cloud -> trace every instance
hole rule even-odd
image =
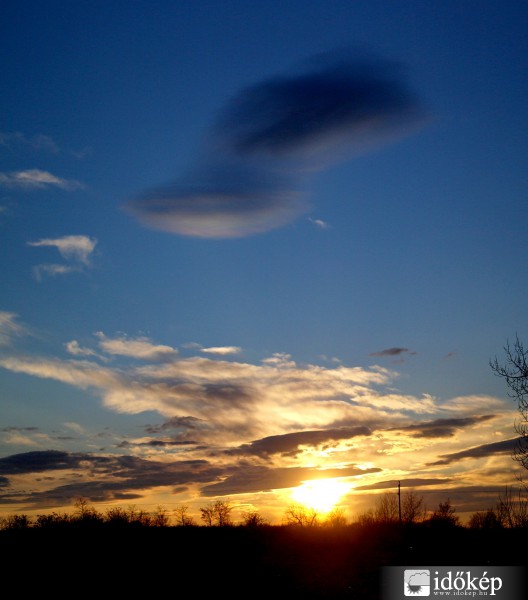
[[[101,331],[95,334],[99,339],[99,345],[102,350],[108,354],[116,355],[145,360],[164,360],[174,358],[177,354],[177,350],[167,345],[155,345],[147,337],[129,338],[125,335],[115,338],[107,338]]]
[[[65,259],[79,262],[85,265],[89,265],[89,259],[95,248],[97,240],[84,235],[70,235],[59,238],[49,239],[44,239],[34,242],[28,242],[28,245],[35,247],[55,247]]]
[[[10,475],[79,468],[84,463],[89,462],[93,465],[108,462],[109,459],[99,457],[95,459],[84,454],[79,453],[71,454],[62,451],[52,450],[46,450],[44,451],[32,451],[0,458],[0,474],[5,475]]]
[[[458,418],[442,418],[431,421],[414,424],[402,427],[394,428],[396,430],[411,434],[411,437],[418,438],[432,438],[451,437],[460,429],[470,427],[480,423],[488,421],[496,417],[496,415],[481,415],[472,417]]]
[[[9,172],[10,173],[0,172],[0,185],[11,188],[16,188],[28,190],[37,189],[43,189],[53,187],[59,188],[68,191],[73,191],[79,189],[83,189],[84,185],[80,182],[74,179],[67,179],[61,178],[47,171],[36,169],[29,169],[29,170]]]
[[[359,426],[357,427],[347,427],[322,430],[293,432],[281,435],[270,436],[244,444],[235,449],[228,450],[227,453],[233,455],[254,455],[265,457],[274,454],[283,454],[294,455],[300,452],[300,446],[317,446],[329,442],[340,440],[346,440],[358,436],[370,436],[371,430],[365,426]]]
[[[420,112],[415,97],[403,82],[396,66],[386,61],[354,58],[343,53],[339,56],[321,56],[305,63],[307,67],[300,73],[277,76],[242,90],[229,103],[216,122],[215,132],[237,155],[256,154],[263,156],[311,157],[316,156],[318,161],[325,161],[339,150],[347,151],[349,147],[357,145],[361,147],[378,133],[385,135],[394,128],[399,129],[405,121],[414,120]]]
[[[50,136],[42,134],[31,135],[27,135],[21,132],[0,132],[0,145],[9,150],[13,150],[21,148],[37,151],[43,151],[55,154],[59,153],[59,148],[55,141]]]
[[[79,272],[82,270],[80,266],[67,265],[61,264],[57,264],[43,263],[33,267],[33,273],[38,282],[42,280],[44,276],[48,276],[55,277],[53,276],[63,275],[75,272]]]
[[[77,340],[73,340],[64,344],[64,345],[68,353],[74,356],[91,356],[100,357],[95,350],[88,348],[81,347]]]
[[[148,227],[182,235],[205,238],[236,238],[265,232],[286,225],[307,210],[307,206],[300,196],[299,191],[285,179],[272,172],[268,172],[262,168],[258,170],[247,165],[237,165],[232,161],[227,165],[207,166],[204,174],[193,174],[189,181],[184,180],[146,193],[137,200],[129,203],[126,209]]]
[[[206,460],[190,460],[168,461],[147,460],[130,455],[108,456],[86,453],[71,453],[53,450],[27,452],[8,456],[0,459],[0,474],[12,477],[29,474],[62,471],[73,471],[85,473],[83,479],[40,492],[21,492],[0,498],[1,502],[25,502],[37,506],[55,505],[59,503],[69,503],[75,498],[81,496],[91,501],[139,498],[138,494],[131,493],[162,486],[175,486],[184,484],[212,482],[225,472],[225,469],[211,465]]]
[[[24,326],[17,322],[18,316],[14,313],[6,311],[0,311],[0,346],[9,346],[12,342],[14,337],[20,337],[28,334],[28,330]]]
[[[437,409],[430,397],[419,398],[378,389],[391,381],[395,374],[380,367],[370,369],[340,366],[330,368],[314,365],[298,366],[292,359],[259,365],[202,357],[178,358],[158,364],[113,368],[85,360],[55,360],[19,356],[0,358],[0,365],[12,371],[55,380],[83,389],[92,389],[102,397],[104,406],[119,413],[134,413],[156,411],[168,418],[191,417],[202,425],[193,434],[198,441],[220,440],[224,443],[230,440],[235,444],[243,443],[249,438],[258,439],[269,436],[302,431],[364,425],[403,417],[406,413],[431,414]]]
[[[206,496],[287,489],[313,477],[362,477],[358,491],[383,490],[400,480],[408,487],[450,487],[477,483],[481,470],[457,471],[456,482],[449,473],[451,463],[469,457],[494,456],[493,467],[508,463],[514,440],[505,440],[502,432],[510,430],[512,407],[491,397],[468,396],[440,402],[428,395],[415,396],[396,390],[397,372],[378,366],[368,368],[331,364],[299,364],[287,353],[278,353],[253,363],[220,354],[204,355],[202,347],[195,347],[195,356],[181,356],[172,348],[143,337],[108,336],[98,333],[94,352],[110,357],[102,362],[79,344],[67,343],[70,357],[54,358],[2,353],[0,365],[12,372],[60,382],[99,396],[105,409],[122,414],[147,414],[150,424],[141,426],[140,432],[124,436],[106,432],[104,444],[111,452],[91,453],[103,443],[100,436],[91,436],[74,424],[50,436],[21,427],[3,431],[1,437],[18,436],[30,451],[0,460],[0,475],[10,479],[12,486],[1,500],[43,506],[81,495],[94,500],[131,499],[154,493],[152,487],[192,486],[190,493]],[[80,435],[84,452],[63,452],[69,445],[52,451],[59,437]],[[502,474],[487,477],[495,483],[505,484],[509,468],[503,467]],[[493,434],[502,435],[496,443],[488,444]],[[406,477],[419,463],[421,471]],[[152,420],[154,411],[161,416],[158,423]]]
[[[1,429],[0,431],[5,432],[18,432],[22,431],[27,432],[34,432],[39,430],[39,428],[34,426],[23,427],[9,426]]]
[[[393,357],[408,353],[415,354],[417,353],[411,352],[408,348],[396,347],[392,347],[383,350],[371,353],[369,356],[373,356],[384,357],[388,356]]]
[[[355,477],[382,471],[378,468],[361,469],[355,465],[350,465],[341,468],[321,469],[310,467],[274,467],[244,465],[244,466],[218,483],[207,485],[200,489],[203,496],[229,495],[234,494],[262,492],[299,486],[303,481],[341,477]]]
[[[204,353],[216,355],[224,355],[239,354],[242,350],[242,348],[235,346],[221,346],[217,347],[202,348],[200,352]]]
[[[71,235],[52,239],[48,238],[42,239],[35,242],[28,242],[28,245],[34,247],[52,247],[57,249],[63,258],[70,263],[64,264],[45,263],[34,266],[35,277],[40,281],[43,275],[55,276],[68,274],[74,272],[81,272],[84,268],[91,265],[91,256],[97,244],[97,239],[82,235]]]
[[[518,443],[520,438],[514,438],[512,439],[502,440],[498,442],[494,442],[473,447],[462,451],[440,455],[440,460],[430,463],[431,466],[438,465],[447,465],[466,458],[482,458],[499,454],[512,454],[514,451]]]
[[[155,434],[169,430],[177,430],[182,429],[189,430],[198,429],[203,421],[194,417],[175,417],[171,418],[159,425],[146,425],[144,430],[148,433]]]
[[[126,440],[120,443],[118,447],[132,447],[134,446],[139,447],[143,446],[150,447],[179,447],[183,446],[196,445],[198,442],[191,440],[167,440],[151,439],[146,441],[136,442],[132,442]]]
[[[353,57],[343,54],[307,62],[300,71],[275,76],[242,90],[229,101],[214,120],[204,147],[191,170],[171,184],[146,192],[125,208],[146,226],[178,234],[207,238],[235,238],[261,233],[290,223],[309,208],[303,194],[305,177],[348,155],[364,151],[376,144],[402,134],[423,117],[423,110],[403,79],[400,71],[395,65],[386,61]]]
[[[321,229],[329,229],[330,225],[326,222],[320,219],[316,219],[311,218],[307,219],[316,226]]]

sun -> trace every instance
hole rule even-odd
[[[329,512],[337,504],[341,497],[349,491],[350,485],[342,481],[335,479],[318,479],[304,482],[292,491],[291,496],[293,500],[307,507],[312,508],[319,512]]]

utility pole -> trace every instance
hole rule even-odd
[[[397,491],[398,497],[398,502],[399,520],[400,525],[402,521],[401,506],[401,483],[402,482],[398,481],[398,493]]]

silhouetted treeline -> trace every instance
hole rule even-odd
[[[55,597],[71,596],[72,580],[88,597],[133,594],[182,596],[185,590],[192,597],[203,598],[227,595],[232,598],[265,597],[269,594],[292,598],[378,600],[382,569],[386,566],[483,565],[523,565],[526,530],[517,528],[473,529],[456,525],[431,526],[425,523],[401,525],[397,523],[353,524],[337,527],[259,526],[200,527],[134,526],[113,527],[103,523],[76,521],[63,526],[59,524],[0,530],[0,549],[4,583],[9,579],[23,587],[25,595],[52,590]]]

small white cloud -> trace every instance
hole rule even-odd
[[[167,345],[155,345],[147,337],[131,338],[124,336],[112,339],[106,337],[101,331],[95,334],[99,339],[99,345],[105,353],[113,355],[117,355],[140,359],[156,360],[172,358],[177,355],[177,350]]]
[[[10,173],[0,172],[0,185],[12,188],[33,189],[41,189],[49,187],[57,187],[64,190],[71,191],[78,189],[83,189],[84,185],[80,182],[74,179],[67,179],[61,178],[47,171],[36,169],[29,169],[29,170],[9,172]]]
[[[77,272],[81,269],[69,265],[55,264],[44,263],[37,265],[33,268],[34,275],[37,280],[41,281],[44,275],[52,276],[62,275],[67,274],[73,272]]]
[[[239,354],[242,350],[242,348],[237,346],[221,346],[217,347],[201,348],[201,352],[209,354],[218,355],[226,355]]]
[[[75,422],[65,422],[64,421],[63,426],[72,431],[78,434],[84,434],[85,432],[83,427],[79,424]]]
[[[316,226],[321,229],[328,229],[331,227],[330,226],[327,222],[320,219],[316,219],[308,218],[309,221]]]
[[[98,240],[84,235],[72,235],[59,238],[51,239],[44,239],[34,242],[28,242],[28,245],[35,247],[55,247],[65,259],[80,262],[88,266],[90,256],[94,250]]]
[[[0,311],[0,346],[5,346],[10,345],[13,337],[27,335],[27,329],[16,321],[18,316],[14,313],[5,311]]]
[[[291,361],[291,355],[286,353],[275,353],[270,357],[266,358],[262,360],[262,363],[273,366],[282,367],[295,367],[296,365],[295,361]]]
[[[66,349],[69,354],[76,356],[99,356],[94,350],[87,348],[82,348],[76,340],[71,341],[64,344]]]

